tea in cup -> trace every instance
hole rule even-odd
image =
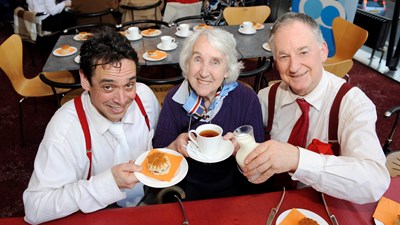
[[[254,30],[253,25],[253,23],[248,21],[246,21],[244,22],[240,25],[240,27],[244,32],[250,32]]]
[[[216,155],[220,149],[220,145],[222,140],[223,140],[222,136],[223,130],[220,126],[213,124],[205,124],[200,126],[195,130],[190,130],[188,135],[190,140],[198,147],[198,151],[203,154],[209,156]]]
[[[189,35],[189,31],[190,25],[188,24],[180,24],[179,27],[176,28],[178,32],[181,36],[187,36]]]
[[[174,47],[175,42],[175,38],[174,38],[170,36],[162,36],[161,39],[161,45],[162,49],[166,50],[171,49]]]
[[[128,38],[129,39],[134,39],[139,37],[139,28],[137,27],[129,27],[126,33],[126,35]]]

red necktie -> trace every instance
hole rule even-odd
[[[306,147],[307,135],[309,127],[309,110],[310,106],[308,102],[303,99],[297,99],[296,101],[298,104],[302,112],[302,114],[299,118],[295,124],[289,137],[288,142],[289,143],[293,145],[305,148]]]

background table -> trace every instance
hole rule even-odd
[[[161,28],[162,34],[155,37],[143,37],[142,39],[135,41],[131,41],[131,45],[137,52],[139,60],[139,65],[144,65],[148,66],[155,65],[176,64],[179,63],[179,54],[181,50],[181,47],[185,39],[175,35],[176,31],[176,27],[166,28]],[[239,26],[218,26],[218,28],[224,29],[233,34],[237,41],[237,47],[242,59],[261,57],[268,57],[272,55],[269,51],[264,50],[262,46],[267,40],[269,38],[271,23],[266,23],[263,30],[258,30],[254,35],[247,35],[239,33],[238,30]],[[53,49],[54,50],[65,44],[78,48],[78,52],[70,56],[62,57],[58,57],[52,54],[50,54],[44,66],[43,71],[47,72],[54,71],[70,70],[71,71],[79,69],[79,64],[74,62],[74,58],[79,54],[79,50],[82,44],[82,41],[77,41],[73,39],[74,35],[61,35]],[[153,50],[157,49],[157,44],[161,42],[160,38],[165,35],[169,35],[175,38],[178,43],[178,47],[172,51],[167,51],[168,55],[166,59],[157,62],[151,61],[147,61],[143,59],[143,53],[149,50]]]

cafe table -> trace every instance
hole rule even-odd
[[[275,192],[214,199],[183,202],[190,225],[265,225],[266,221],[271,209],[277,205],[281,197],[282,191]],[[166,204],[153,205],[128,208],[122,208],[106,209],[91,213],[86,214],[78,212],[64,218],[52,221],[44,224],[64,225],[79,224],[92,225],[107,225],[112,224],[125,225],[181,225],[183,221],[183,215],[178,203],[168,203]],[[365,204],[357,204],[347,201],[338,199],[325,195],[326,200],[330,210],[336,217],[340,225],[371,225],[375,224],[372,216],[377,205],[377,202]],[[332,224],[329,219],[324,207],[320,193],[311,188],[295,190],[287,191],[283,202],[274,220],[273,225],[280,213],[293,208],[300,208],[312,211],[322,217],[328,224]],[[391,179],[390,187],[383,196],[400,203],[400,178],[396,177]],[[21,216],[14,218],[1,218],[0,223],[9,225],[26,224]]]
[[[132,47],[137,51],[139,60],[139,65],[144,65],[148,66],[155,65],[176,64],[179,63],[179,54],[185,39],[176,35],[176,27],[163,27],[161,30],[161,35],[154,37],[143,37],[141,40],[131,41]],[[261,57],[268,57],[272,55],[270,52],[265,50],[262,46],[268,39],[270,32],[271,23],[265,23],[263,29],[259,30],[254,34],[248,35],[238,32],[239,26],[219,26],[217,27],[223,29],[233,34],[237,41],[237,49],[240,55],[239,58],[243,59]],[[157,46],[161,41],[160,37],[166,35],[172,36],[178,42],[176,50],[167,51],[168,55],[165,60],[157,61],[148,61],[143,58],[143,54],[147,51],[157,49]],[[44,66],[43,71],[47,72],[56,71],[69,70],[71,71],[79,69],[79,63],[74,62],[74,58],[80,53],[78,52],[70,56],[59,57],[52,54],[50,54]],[[74,40],[74,35],[61,35],[53,49],[54,50],[66,44],[75,47],[79,50],[83,42]]]

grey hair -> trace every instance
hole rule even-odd
[[[280,28],[284,27],[284,26],[292,24],[295,22],[300,22],[307,25],[315,35],[316,39],[321,46],[325,41],[323,37],[322,33],[318,24],[313,18],[303,13],[299,13],[289,12],[284,14],[276,20],[271,31],[269,42],[272,53],[274,54],[274,40],[276,32],[278,32]]]
[[[179,62],[182,72],[183,77],[187,78],[188,68],[188,64],[193,54],[193,48],[195,44],[200,37],[205,36],[209,42],[212,47],[221,52],[226,56],[227,62],[227,66],[228,76],[224,82],[229,83],[236,81],[239,75],[242,68],[244,67],[242,62],[238,61],[239,54],[236,48],[236,40],[232,34],[224,30],[217,28],[210,29],[206,29],[198,31],[186,38],[180,53],[180,57]]]

